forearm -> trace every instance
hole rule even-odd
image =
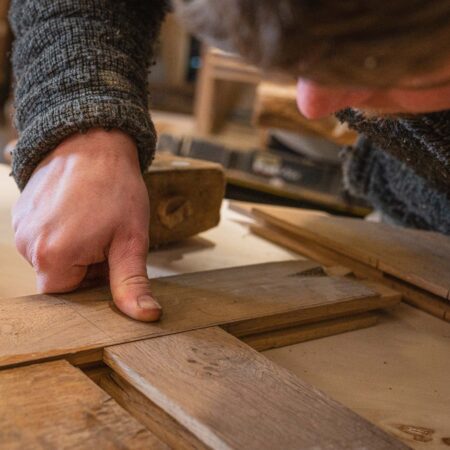
[[[20,188],[24,187],[37,164],[66,138],[78,132],[93,128],[120,129],[133,137],[137,145],[141,168],[146,169],[152,157],[156,138],[147,107],[147,71],[152,58],[152,46],[167,8],[167,0],[156,0],[119,2],[112,0],[13,0],[10,15],[11,21],[16,38],[13,55],[13,64],[15,76],[16,125],[20,138],[14,154],[13,173]]]

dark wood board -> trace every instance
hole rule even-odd
[[[167,446],[122,408],[108,395],[79,370],[65,361],[53,362],[0,371],[0,449],[5,450],[41,449],[81,449],[88,448],[105,450],[147,449],[168,450]]]

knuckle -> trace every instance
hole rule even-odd
[[[56,243],[52,243],[45,239],[38,239],[33,248],[31,259],[32,265],[37,268],[44,269],[56,264],[58,260],[64,253],[64,247]]]

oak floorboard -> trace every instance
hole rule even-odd
[[[156,436],[172,448],[178,450],[205,450],[209,448],[200,441],[185,428],[126,381],[110,370],[109,373],[105,373],[101,375],[98,381],[99,386],[103,389],[134,417],[136,418],[152,432]]]
[[[375,311],[370,313],[358,314],[347,317],[327,320],[315,323],[305,324],[273,331],[264,332],[241,337],[242,341],[257,351],[264,351],[296,344],[303,342],[366,328],[375,325],[378,321],[378,315]]]
[[[381,284],[387,286],[401,294],[404,302],[409,304],[445,321],[450,322],[450,302],[442,298],[395,277],[384,273],[373,267],[323,246],[311,240],[303,238],[272,225],[255,225],[251,224],[250,229],[256,235],[262,237],[272,242],[296,252],[326,266],[339,265],[346,267],[352,272],[360,277],[375,280]]]
[[[333,448],[358,449],[402,449],[406,446],[284,369],[270,362],[263,356],[231,335],[218,328],[210,328],[112,347],[105,349],[105,362],[118,374],[153,402],[173,417],[206,445],[216,449],[299,449],[306,448],[329,449]]]
[[[123,315],[113,306],[109,292],[105,288],[61,295],[41,295],[0,300],[0,367],[9,366],[64,357],[80,364],[91,364],[100,358],[102,348],[121,343],[218,325],[227,326],[232,333],[238,335],[261,332],[304,323],[369,311],[397,303],[398,299],[381,295],[372,288],[358,282],[337,277],[312,276],[320,267],[315,263],[304,261],[291,261],[196,273],[152,280],[152,289],[163,307],[163,317],[158,323],[144,323],[135,321]]]
[[[325,216],[294,208],[257,206],[252,211],[255,216],[292,233],[317,243],[418,287],[444,299],[450,299],[450,278],[448,274],[450,263],[450,237],[434,232],[416,230],[380,223],[375,223],[357,219],[332,216]]]
[[[122,408],[107,394],[79,370],[65,361],[53,362],[0,371],[0,449],[5,450],[42,449],[84,449],[88,448],[107,450],[144,449],[169,450],[167,446]]]

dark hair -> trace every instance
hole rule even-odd
[[[326,83],[349,83],[365,86],[389,86],[406,76],[419,75],[433,70],[450,61],[450,0],[235,0],[174,0],[189,29],[208,42],[224,49],[236,51],[253,63],[265,69],[278,69]]]

